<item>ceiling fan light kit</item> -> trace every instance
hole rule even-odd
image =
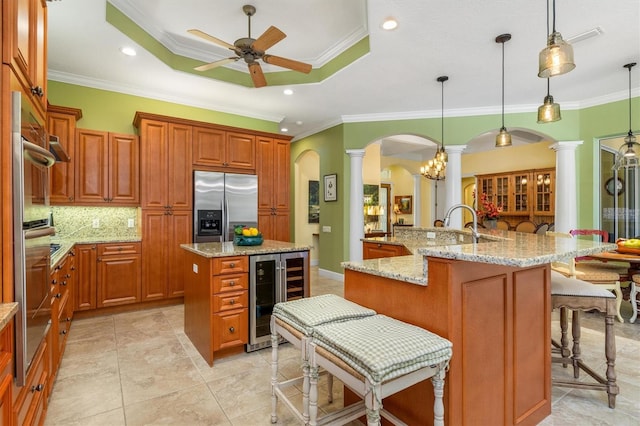
[[[624,144],[621,146],[616,155],[616,160],[613,169],[626,169],[640,167],[640,161],[637,154],[640,148],[640,146],[632,130],[631,95],[631,69],[637,64],[633,62],[624,65],[623,67],[628,69],[629,79],[629,104],[628,108],[629,112],[629,129],[627,135],[624,139]]]
[[[260,37],[254,40],[251,36],[251,18],[256,12],[256,8],[251,5],[245,5],[242,9],[244,13],[248,18],[248,36],[235,41],[233,45],[197,29],[192,29],[188,30],[189,33],[213,43],[226,48],[234,52],[236,56],[219,60],[193,68],[198,71],[205,71],[213,69],[241,59],[246,62],[254,85],[257,88],[267,86],[267,81],[258,60],[262,60],[263,62],[296,71],[305,73],[309,73],[312,69],[312,65],[294,60],[273,55],[268,55],[264,52],[285,38],[286,34],[276,27],[271,25]]]
[[[563,40],[562,35],[556,31],[555,23],[556,17],[555,4],[555,0],[553,0],[553,28],[551,34],[548,35],[546,48],[542,49],[539,55],[539,71],[538,76],[541,78],[548,78],[564,74],[569,72],[575,68],[573,49],[570,44]],[[548,0],[547,1],[548,8]]]
[[[511,136],[507,131],[504,125],[504,44],[511,39],[511,34],[505,33],[507,34],[502,34],[496,37],[495,42],[502,44],[502,115],[502,125],[498,134],[496,137],[495,147],[504,147],[512,145],[512,141]]]

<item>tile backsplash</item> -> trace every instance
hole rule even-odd
[[[141,235],[140,228],[141,213],[139,208],[133,207],[97,207],[51,206],[56,235],[61,238],[69,238],[112,237],[133,238]]]

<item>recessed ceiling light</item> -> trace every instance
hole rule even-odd
[[[287,127],[283,127],[279,130],[282,132],[288,132],[288,128]]]
[[[285,95],[291,95],[293,94],[293,90],[291,89],[284,89],[283,92]]]
[[[392,30],[397,28],[398,24],[397,20],[396,19],[392,17],[387,17],[382,24],[382,28],[386,30]]]
[[[136,52],[134,48],[125,46],[120,49],[121,53],[128,56],[136,56],[137,53]]]

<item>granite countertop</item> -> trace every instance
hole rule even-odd
[[[270,240],[264,240],[261,245],[253,246],[242,246],[234,245],[233,242],[210,242],[204,243],[182,244],[182,248],[207,258],[235,256],[242,256],[263,254],[287,252],[304,251],[310,250],[311,246],[307,245]]]
[[[4,328],[15,315],[18,310],[18,302],[11,302],[9,303],[0,303],[0,330]]]
[[[347,262],[342,263],[343,268],[427,286],[427,263],[424,257],[434,257],[517,267],[528,267],[568,258],[588,255],[613,250],[617,247],[615,244],[590,241],[576,238],[558,237],[508,231],[480,229],[481,243],[470,243],[471,231],[446,228],[414,228],[414,234],[405,234],[402,238],[390,237],[365,238],[361,241],[403,245],[413,254],[389,258]]]
[[[51,239],[51,243],[56,243],[61,245],[60,249],[55,252],[51,257],[51,268],[55,267],[74,246],[76,244],[91,244],[106,243],[129,242],[139,242],[142,240],[140,236],[132,237],[124,237],[120,236],[116,237],[100,236],[94,237],[68,238],[54,237]]]

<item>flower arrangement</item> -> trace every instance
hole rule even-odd
[[[489,201],[487,194],[483,192],[480,195],[480,203],[479,207],[476,212],[478,219],[498,219],[500,214],[503,211],[502,206],[496,206],[493,202]],[[475,197],[475,191],[474,193],[474,199]]]

